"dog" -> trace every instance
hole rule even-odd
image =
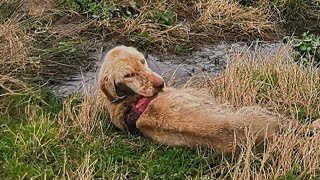
[[[219,103],[210,95],[197,89],[190,88],[178,89],[166,87],[164,79],[149,68],[146,60],[143,54],[133,47],[123,46],[117,46],[109,51],[105,56],[100,70],[98,76],[98,80],[99,88],[107,100],[105,106],[110,115],[111,121],[117,128],[135,134],[140,134],[150,138],[159,143],[170,146],[207,147],[212,148],[218,152],[225,154],[231,154],[239,150],[242,144],[253,142],[257,148],[263,149],[265,142],[272,141],[280,129],[280,124],[277,116],[266,110],[258,106],[245,107],[235,110],[226,105]]]

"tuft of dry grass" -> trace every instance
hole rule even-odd
[[[75,128],[79,129],[82,133],[88,137],[90,137],[93,133],[100,125],[98,121],[100,119],[106,119],[107,113],[104,108],[105,98],[102,98],[98,90],[92,93],[88,93],[88,88],[84,88],[83,96],[71,95],[65,100],[63,106],[63,110],[57,115],[59,126],[59,137],[62,139],[68,135],[70,128]]]
[[[92,163],[91,156],[93,156],[89,153],[91,152],[87,152],[85,156],[84,160],[77,170],[76,169],[75,175],[74,175],[70,178],[67,179],[72,179],[89,180],[94,179],[95,165],[96,164],[98,160],[94,160]]]
[[[176,15],[177,16],[172,18],[176,21],[179,15],[171,9],[174,7],[181,7],[182,2],[165,1],[167,2],[159,1],[146,1],[141,3],[138,8],[139,10],[139,14],[133,17],[123,18],[122,17],[105,20],[97,21],[98,26],[109,29],[108,31],[119,36],[119,40],[124,39],[128,39],[133,44],[141,48],[151,45],[156,46],[152,48],[164,50],[170,46],[173,46],[182,42],[188,41],[189,37],[189,27],[180,22],[173,23],[168,25],[161,23],[157,22],[155,16],[156,13],[168,11]]]
[[[307,1],[301,0],[278,0],[266,1],[264,0],[259,2],[262,6],[268,9],[273,9],[273,19],[282,24],[284,29],[289,30],[289,32],[300,31],[312,31],[319,32],[320,24],[319,22],[320,18],[320,0],[311,0]]]
[[[320,155],[320,149],[319,147],[320,143],[319,136],[307,137],[303,138],[298,134],[303,133],[301,129],[295,129],[297,128],[289,130],[278,137],[273,144],[268,147],[263,154],[255,154],[249,149],[245,149],[240,155],[238,159],[234,159],[234,164],[229,166],[219,167],[222,169],[226,169],[229,171],[228,176],[232,179],[278,179],[289,179],[293,177],[296,179],[310,179],[319,177]],[[250,143],[248,143],[246,147],[250,147]]]
[[[315,120],[320,114],[320,107],[319,103],[320,99],[320,78],[318,70],[312,66],[304,67],[294,62],[294,61],[290,56],[290,49],[282,48],[274,57],[268,58],[259,56],[254,59],[240,55],[233,59],[232,62],[223,74],[219,77],[212,80],[212,92],[222,100],[229,102],[237,106],[257,103],[261,104],[271,110],[280,113],[288,115],[291,119],[305,121]]]
[[[0,71],[0,110],[6,113],[10,111],[9,108],[14,101],[15,100],[8,98],[14,95],[18,95],[27,94],[31,90],[29,85],[27,82],[31,76],[29,75],[39,68],[38,59],[30,57],[30,50],[32,47],[32,39],[28,33],[25,27],[23,16],[17,14],[17,10],[21,5],[19,0],[15,1],[11,1],[1,0],[0,3]],[[13,107],[17,105],[13,105]]]
[[[288,178],[292,177],[300,179],[307,179],[319,177],[320,168],[320,139],[317,133],[310,137],[309,125],[303,123],[313,121],[319,118],[320,98],[320,75],[317,69],[313,67],[304,67],[296,64],[290,56],[290,49],[282,48],[275,56],[270,58],[255,56],[247,56],[240,54],[234,57],[224,73],[218,77],[209,81],[211,93],[221,101],[239,107],[255,104],[259,104],[274,112],[279,113],[287,118],[284,122],[283,131],[269,147],[261,154],[255,154],[251,151],[252,143],[249,141],[238,159],[235,159],[235,164],[228,167],[222,167],[222,169],[227,168],[231,179],[267,179]]]
[[[31,43],[31,39],[25,31],[19,22],[20,18],[15,18],[13,19],[7,19],[4,23],[0,24],[0,81],[1,87],[7,91],[12,91],[12,85],[16,85],[22,88],[26,88],[26,84],[22,80],[26,77],[28,73],[34,69],[38,68],[38,61],[29,57],[29,52]]]
[[[244,7],[235,1],[230,2],[223,0],[200,0],[195,3],[195,9],[197,10],[198,14],[197,18],[193,24],[191,29],[200,34],[205,34],[204,38],[214,39],[218,38],[226,40],[231,39],[243,40],[247,39],[256,38],[260,38],[271,39],[277,36],[277,33],[280,32],[276,24],[270,20],[270,13],[267,9],[259,7]]]
[[[44,15],[46,11],[48,11],[52,10],[55,6],[55,1],[49,0],[23,0],[22,6],[18,10],[24,13],[28,14],[32,16],[36,16],[38,17]]]

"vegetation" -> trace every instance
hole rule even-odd
[[[242,54],[235,55],[232,63],[222,75],[205,82],[199,82],[201,87],[209,88],[214,96],[222,102],[226,102],[238,107],[257,103],[276,113],[284,114],[284,122],[288,128],[264,153],[256,155],[252,153],[250,141],[239,158],[227,158],[207,149],[172,148],[161,146],[143,137],[128,135],[115,129],[108,121],[108,116],[103,108],[103,99],[97,94],[88,94],[87,89],[82,94],[72,93],[65,99],[59,98],[44,85],[48,83],[61,83],[74,74],[90,68],[93,63],[89,52],[98,48],[99,42],[112,40],[116,43],[121,43],[133,45],[143,50],[157,52],[171,51],[184,55],[203,43],[212,43],[222,40],[232,41],[262,39],[276,39],[287,31],[284,27],[288,24],[308,27],[307,24],[299,24],[305,19],[312,20],[310,29],[318,26],[319,0],[307,1],[232,1],[208,0],[176,1],[127,1],[63,0],[50,1],[44,0],[0,0],[0,166],[0,177],[11,179],[175,179],[318,179],[320,175],[320,141],[318,135],[308,137],[298,124],[305,126],[320,117],[320,102],[319,91],[320,83],[318,70],[309,63],[305,67],[297,65],[295,61],[309,61],[311,56],[319,62],[319,38],[315,35],[303,34],[301,39],[289,38],[295,49],[299,49],[299,56],[292,58],[286,50],[282,50],[274,57],[252,59]]]
[[[303,33],[301,38],[295,37],[287,37],[284,39],[287,43],[291,44],[296,52],[295,51],[294,57],[295,61],[296,61],[303,64],[314,65],[319,66],[320,58],[320,37],[314,34],[311,34],[307,32]]]
[[[274,8],[274,9],[278,15],[279,20],[283,25],[289,29],[296,31],[302,31],[300,30],[308,31],[306,30],[317,31],[320,27],[320,22],[319,24],[320,14],[320,1],[318,0],[273,0],[268,3]]]

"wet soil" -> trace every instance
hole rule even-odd
[[[284,44],[277,42],[257,42],[249,44],[247,43],[234,43],[230,44],[222,42],[216,45],[205,46],[189,53],[184,55],[170,54],[161,55],[157,54],[147,54],[147,60],[150,68],[154,71],[163,76],[168,84],[171,85],[178,86],[186,83],[190,78],[195,79],[198,77],[211,76],[215,76],[222,72],[226,67],[233,55],[239,53],[246,53],[253,56],[257,55],[262,56],[273,56],[280,48]],[[93,90],[96,79],[96,75],[101,65],[104,54],[114,46],[108,44],[106,48],[101,48],[107,45],[101,45],[102,47],[97,49],[106,49],[103,51],[98,50],[91,55],[96,60],[93,68],[86,72],[81,72],[77,75],[69,77],[67,81],[62,85],[57,85],[52,87],[56,94],[62,97],[64,97],[73,92],[77,92],[82,93],[85,86],[85,89]]]

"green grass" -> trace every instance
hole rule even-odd
[[[101,136],[95,136],[90,139],[84,137],[77,131],[71,132],[68,136],[61,140],[57,137],[58,129],[53,120],[40,120],[32,123],[6,123],[2,121],[0,143],[1,144],[0,153],[2,154],[0,176],[14,179],[19,177],[43,179],[44,178],[62,177],[64,172],[74,173],[81,165],[89,152],[90,154],[90,162],[94,162],[94,172],[93,176],[96,178],[110,177],[111,173],[114,177],[123,176],[132,179],[142,179],[146,177],[153,179],[183,179],[186,177],[193,177],[201,174],[210,173],[213,166],[212,162],[220,162],[218,158],[213,155],[207,158],[199,156],[195,150],[180,148],[171,148],[161,147],[148,140],[119,133],[110,133],[106,139],[102,139]],[[211,162],[209,165],[206,161]],[[112,142],[108,141],[112,138]]]
[[[63,107],[61,101],[50,92],[44,90],[36,96],[29,95],[23,96],[12,96],[12,101],[19,105],[12,109],[11,115],[2,113],[0,117],[0,157],[0,176],[10,179],[15,179],[24,178],[29,179],[60,178],[68,174],[71,177],[78,177],[89,172],[80,171],[83,167],[89,167],[93,169],[91,176],[95,178],[105,178],[120,177],[132,179],[142,179],[147,177],[151,179],[184,179],[187,177],[193,177],[202,176],[208,173],[213,175],[212,168],[220,164],[222,158],[212,152],[204,150],[198,151],[194,149],[182,148],[170,148],[159,145],[148,139],[138,136],[129,135],[119,131],[110,126],[107,119],[101,119],[103,132],[97,128],[89,137],[84,135],[81,130],[75,127],[69,129],[67,136],[59,137],[60,125],[56,117]],[[23,110],[36,106],[36,114],[31,120],[27,114],[23,114]],[[78,98],[77,102],[71,102],[75,108],[80,104],[82,100]],[[221,172],[215,175],[220,176]],[[13,113],[19,111],[21,113]]]
[[[197,9],[194,1],[174,1],[163,4],[159,1],[153,4],[144,4],[138,0],[133,3],[118,3],[121,1],[67,0],[56,0],[63,3],[54,11],[39,17],[22,16],[17,19],[19,33],[11,37],[26,35],[32,39],[29,56],[37,62],[40,68],[30,69],[28,64],[20,68],[26,70],[21,75],[28,77],[31,73],[36,75],[25,82],[37,87],[29,91],[0,97],[0,176],[9,179],[63,179],[83,179],[88,178],[100,179],[181,179],[192,178],[197,179],[206,178],[210,179],[221,178],[233,179],[230,175],[245,172],[243,159],[237,160],[227,159],[207,149],[171,148],[163,146],[143,137],[129,135],[115,129],[100,111],[91,119],[86,120],[98,122],[90,133],[81,129],[78,120],[85,97],[77,94],[69,96],[71,117],[65,114],[66,102],[56,96],[47,89],[36,86],[34,82],[40,81],[44,82],[53,77],[50,82],[62,82],[71,75],[91,65],[90,51],[92,43],[99,37],[102,42],[116,37],[126,38],[124,42],[147,51],[157,51],[160,47],[165,49],[171,47],[174,52],[181,55],[189,53],[196,45],[191,43],[199,38],[198,33],[208,35],[216,41],[216,35],[225,36],[217,32],[206,32],[213,28],[234,30],[234,24],[227,19],[220,25],[220,18],[216,19],[215,13],[205,11],[210,9],[205,7]],[[257,95],[254,99],[259,103],[266,104],[277,99],[271,99],[270,92],[281,92],[279,79],[284,76],[275,72],[261,73],[261,70],[254,72],[250,70],[242,73],[252,72],[251,76],[243,78],[252,81],[248,84],[258,88]],[[291,22],[295,14],[303,15],[310,5],[303,1],[300,5],[295,1],[286,1],[272,1],[273,7],[279,10],[281,17]],[[72,11],[84,16],[84,22],[91,25],[82,28],[82,23],[77,24],[79,28],[72,35],[54,31],[54,23],[73,15]],[[302,122],[316,120],[319,116],[315,105],[294,103],[297,119]],[[21,1],[0,1],[0,5],[5,5],[0,8],[0,23],[6,22],[15,16]],[[284,168],[283,173],[283,179],[293,179],[302,174],[310,175],[302,170],[309,169],[302,166],[304,162],[298,161],[290,171]],[[228,8],[233,7],[242,12],[252,13],[246,5],[251,5],[250,1],[241,1],[244,6],[232,6],[224,3],[226,9],[214,9],[229,17]],[[198,32],[193,30],[200,12],[211,21],[207,24],[209,28],[203,26]],[[252,160],[249,155],[250,172],[256,172],[264,160],[257,156]],[[239,31],[235,30],[231,35],[244,36],[240,33],[250,34],[250,30]],[[263,37],[258,26],[251,37]],[[187,19],[193,27],[178,24]],[[6,56],[4,62],[11,61],[13,57]],[[184,3],[189,3],[193,8],[184,7]],[[66,117],[66,123],[60,121],[62,117]],[[262,30],[266,33],[273,29],[267,29]],[[15,43],[26,44],[23,40]],[[204,17],[203,24],[208,21]],[[266,171],[271,172],[266,165]],[[241,93],[247,91],[240,89]],[[269,19],[264,19],[269,24]]]

